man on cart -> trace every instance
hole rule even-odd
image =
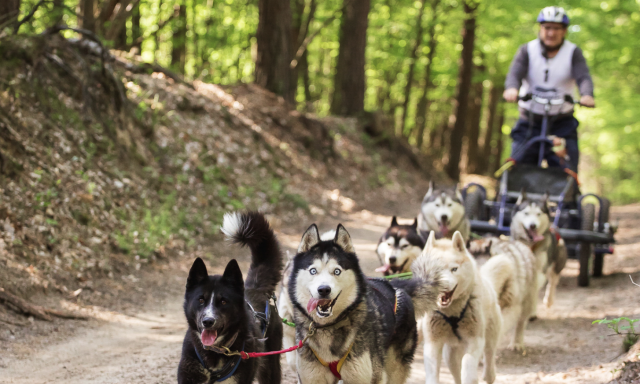
[[[543,9],[537,18],[540,28],[538,38],[520,47],[511,64],[505,83],[504,97],[506,101],[513,102],[517,101],[519,95],[553,93],[562,97],[573,94],[577,84],[581,97],[578,102],[583,106],[594,107],[593,84],[586,61],[580,48],[565,39],[570,20],[562,7],[549,6]],[[550,166],[561,166],[569,169],[577,174],[579,159],[577,127],[579,123],[573,115],[574,104],[568,101],[550,111],[548,133],[555,147],[564,147],[564,150],[556,151],[557,156],[554,161],[547,159]],[[533,100],[519,100],[520,117],[511,133],[512,143],[512,157],[530,139],[541,134],[542,114],[532,106]],[[533,145],[526,149],[518,162],[532,164],[538,164],[538,145]]]

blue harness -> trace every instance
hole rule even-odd
[[[242,356],[238,356],[234,359],[232,359],[228,362],[219,370],[212,371],[207,368],[201,356],[196,348],[194,346],[194,350],[199,361],[204,368],[210,372],[210,381],[217,382],[222,382],[234,375],[242,360]],[[252,305],[247,302],[254,314],[254,317],[260,319],[261,323],[262,338],[265,338],[269,323],[269,308],[270,310],[269,300],[267,300],[264,314],[253,311]],[[244,351],[245,344],[244,341],[241,351]]]

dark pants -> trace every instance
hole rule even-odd
[[[554,135],[565,139],[568,160],[558,158],[548,145],[545,151],[545,158],[550,166],[558,166],[567,167],[577,173],[579,160],[579,155],[577,129],[579,122],[572,116],[565,117],[554,119],[552,116],[549,121],[549,127],[547,131],[547,135]],[[517,152],[520,158],[518,163],[532,164],[537,165],[538,161],[540,144],[538,143],[532,145],[522,154],[519,149],[523,145],[529,140],[541,134],[541,129],[542,119],[533,117],[530,121],[520,118],[512,130],[510,135],[512,139],[512,158]]]

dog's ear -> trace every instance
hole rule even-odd
[[[351,238],[349,234],[342,224],[339,224],[336,230],[336,234],[334,240],[334,242],[340,246],[345,252],[355,253],[355,249],[352,242]]]
[[[225,281],[231,285],[238,287],[244,287],[244,283],[242,273],[238,264],[236,260],[232,258],[232,260],[228,262],[222,277]]]
[[[429,183],[429,188],[427,192],[424,197],[423,201],[425,201],[431,197],[433,193],[434,189],[434,183],[435,182],[431,181]]]
[[[320,237],[318,229],[316,225],[312,224],[305,232],[303,235],[297,252],[300,253],[306,252],[310,249],[320,241]]]
[[[523,187],[521,190],[520,194],[516,202],[516,206],[522,204],[523,201],[527,199],[526,192],[525,188]]]
[[[188,291],[194,288],[194,287],[208,278],[208,274],[206,266],[203,260],[199,256],[193,263],[191,268],[187,279],[186,290]]]
[[[459,231],[456,231],[453,236],[452,239],[453,246],[455,251],[462,253],[466,252],[466,243],[463,237]]]
[[[435,232],[430,230],[429,235],[422,253],[423,255],[427,255],[428,254],[433,250],[435,242]]]
[[[459,183],[456,183],[455,188],[455,195],[457,199],[458,199],[460,203],[462,203],[464,202],[463,197],[461,192]]]
[[[392,219],[391,224],[392,228],[393,226],[397,226],[398,224],[396,216],[393,216]]]
[[[414,221],[411,226],[414,230],[417,230],[418,221],[417,216],[415,219],[414,217]]]

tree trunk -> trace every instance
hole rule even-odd
[[[94,13],[94,0],[81,0],[82,16],[82,21],[81,28],[92,32],[96,32]]]
[[[157,58],[159,50],[160,40],[159,33],[155,33],[154,36],[154,62],[157,62]],[[160,16],[162,12],[162,10],[163,0],[159,0],[158,9],[156,16],[157,23],[160,23]]]
[[[185,70],[186,54],[186,35],[187,29],[186,6],[184,0],[183,0],[181,4],[174,7],[178,7],[178,18],[175,22],[174,32],[172,40],[171,63],[171,67],[183,74]]]
[[[57,25],[61,23],[64,13],[64,1],[62,0],[53,0],[52,17],[51,24],[53,25]],[[0,20],[0,24],[2,23]],[[0,13],[2,12],[1,10]]]
[[[493,173],[500,168],[502,161],[502,156],[504,140],[504,135],[502,132],[502,127],[504,124],[504,106],[499,107],[499,113],[497,121],[497,142],[495,148],[493,152],[494,159],[492,170]]]
[[[309,113],[312,109],[313,97],[312,97],[310,88],[311,84],[310,81],[308,59],[308,54],[306,50],[301,57],[300,64],[300,69],[302,73],[305,101],[305,110]]]
[[[141,19],[140,4],[138,3],[136,7],[132,16],[132,27],[131,31],[132,41],[132,47],[137,47],[137,53],[140,54],[141,52],[141,43],[135,43],[142,35],[140,23]]]
[[[503,87],[500,82],[496,82],[494,81],[490,89],[487,110],[487,120],[486,129],[484,133],[484,137],[482,149],[482,154],[479,158],[478,167],[478,173],[484,174],[489,171],[490,159],[492,152],[492,141],[496,125],[496,115],[499,102],[503,91]]]
[[[466,172],[470,174],[477,173],[479,168],[478,163],[480,160],[478,155],[480,130],[480,125],[482,114],[482,109],[484,89],[482,79],[472,85],[472,96],[469,107],[467,127],[466,132],[468,140],[467,155],[467,161]],[[484,67],[480,66],[475,68],[479,72],[484,72]]]
[[[17,21],[20,10],[21,0],[0,0],[0,24],[4,24],[10,21]]]
[[[370,0],[344,0],[345,4],[342,16],[339,41],[340,45],[335,74],[333,94],[330,111],[336,115],[351,116],[356,115],[364,111],[365,81],[365,60],[366,38],[368,23],[368,15],[370,8]]]
[[[429,91],[433,87],[433,83],[431,75],[432,71],[432,64],[435,57],[435,53],[437,45],[436,31],[437,21],[437,9],[441,0],[432,0],[431,9],[432,19],[428,30],[429,40],[428,46],[429,50],[427,57],[428,61],[425,68],[423,92],[416,108],[417,147],[421,148],[423,144],[424,133],[426,125],[427,115],[430,104],[428,98]],[[433,140],[430,140],[430,145],[433,145]]]
[[[476,11],[479,4],[470,4],[470,0],[464,3],[464,9],[466,16],[464,21],[462,47],[457,90],[457,99],[456,120],[450,136],[450,140],[448,162],[444,170],[451,179],[458,181],[460,176],[460,163],[462,144],[467,118],[469,99],[469,93],[471,84],[472,76],[473,56],[476,24]]]
[[[291,13],[289,0],[259,0],[259,22],[257,32],[257,55],[255,71],[255,83],[283,97],[288,101],[292,103],[294,98],[290,87],[291,73],[290,64],[292,56],[290,51]]]
[[[414,73],[417,57],[418,50],[422,43],[423,33],[423,29],[422,20],[426,4],[426,0],[422,0],[421,6],[416,21],[416,34],[415,41],[410,54],[410,63],[407,78],[407,82],[405,86],[405,95],[402,109],[403,109],[400,127],[401,133],[406,136],[405,127],[408,112],[408,107],[410,102],[413,83]]]

